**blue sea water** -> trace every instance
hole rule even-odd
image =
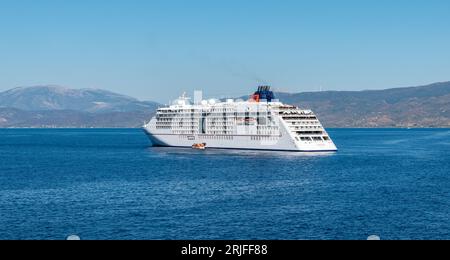
[[[152,148],[145,135],[138,129],[66,130],[0,129],[0,239],[64,239],[71,234],[77,234],[83,239],[362,239],[375,234],[384,239],[450,239],[450,129],[404,130],[373,129],[330,129],[330,134],[340,149],[339,153],[319,154],[307,154],[271,152],[209,150],[203,151],[173,148]]]

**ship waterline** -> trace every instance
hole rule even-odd
[[[257,92],[251,96],[248,101],[228,99],[224,102],[215,100],[207,100],[197,101],[191,104],[185,95],[176,100],[171,106],[160,108],[150,122],[144,126],[144,130],[148,135],[154,146],[177,147],[190,147],[199,142],[209,148],[228,149],[265,150],[305,152],[324,152],[337,151],[337,148],[315,114],[309,110],[303,110],[297,107],[284,104],[276,99],[269,87],[259,87]]]

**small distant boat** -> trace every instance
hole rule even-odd
[[[194,149],[205,150],[206,148],[206,143],[196,143],[198,144],[193,144],[192,147]]]

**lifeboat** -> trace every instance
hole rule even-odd
[[[193,144],[192,147],[193,149],[204,150],[206,149],[206,143],[196,143],[198,144]]]

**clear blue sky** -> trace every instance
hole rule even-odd
[[[260,83],[269,83],[279,90],[297,92],[318,90],[321,85],[324,90],[349,90],[372,89],[414,85],[450,80],[450,0],[312,0],[308,1],[294,0],[110,0],[0,0],[0,90],[21,86],[55,84],[76,88],[102,88],[144,99],[164,101],[177,96],[183,90],[203,89],[210,96],[230,94],[234,95],[247,93]]]

